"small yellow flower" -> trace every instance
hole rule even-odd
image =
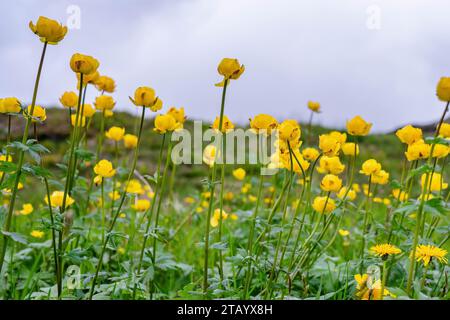
[[[209,144],[211,145],[206,146],[203,152],[203,162],[209,166],[212,167],[214,164],[216,160],[217,156],[217,150],[214,144]]]
[[[126,252],[125,248],[121,247],[118,247],[117,249],[117,253],[121,255],[125,254]]]
[[[64,191],[55,191],[51,194],[50,198],[51,206],[54,207],[62,207],[63,205]],[[70,206],[71,205],[76,201],[68,195],[66,195],[66,207]],[[48,205],[48,197],[45,197],[45,201]]]
[[[36,105],[34,107],[32,116],[31,114],[30,114],[32,106],[30,104],[27,109],[28,114],[33,118],[32,121],[33,122],[38,122],[36,121],[42,122],[46,120],[46,111],[43,107]]]
[[[95,83],[96,88],[100,91],[111,93],[113,93],[115,90],[116,86],[115,81],[111,78],[107,76],[99,76]]]
[[[223,115],[222,124],[222,128],[221,132],[224,133],[228,132],[233,130],[235,126],[229,119],[226,115]],[[219,130],[220,118],[221,117],[216,117],[213,123],[212,128],[215,130]]]
[[[439,129],[439,136],[446,138],[450,138],[450,123],[442,123],[441,127]]]
[[[356,191],[352,189],[349,190],[348,193],[347,192],[347,188],[346,187],[342,187],[337,195],[340,199],[343,199],[345,195],[347,193],[347,196],[346,198],[350,200],[351,201],[355,200],[356,196]]]
[[[430,245],[418,245],[416,248],[415,258],[416,258],[418,262],[423,260],[424,265],[427,266],[432,259],[435,258],[440,262],[446,264],[449,262],[445,256],[447,255],[447,250],[434,246]]]
[[[269,134],[278,127],[278,123],[276,119],[273,117],[269,115],[265,114],[260,114],[251,119],[250,120],[250,125],[251,129],[255,131],[257,133],[263,132]]]
[[[347,122],[347,132],[352,135],[355,136],[364,136],[368,135],[371,129],[373,123],[369,123],[365,121],[362,117],[358,116],[357,116]]]
[[[389,244],[378,244],[376,245],[371,247],[370,249],[371,253],[384,259],[386,259],[389,255],[393,255],[400,254],[402,251],[400,249],[393,245]]]
[[[381,170],[381,164],[379,163],[374,159],[369,159],[364,162],[360,171],[360,173],[365,175],[370,176],[378,174]]]
[[[113,117],[114,113],[112,110],[104,110],[104,117],[107,118]]]
[[[441,159],[447,157],[450,151],[450,147],[442,144],[435,144],[435,148],[434,146],[432,157]]]
[[[305,159],[310,161],[314,161],[318,158],[320,154],[318,150],[314,148],[308,147],[310,148],[307,148],[303,149],[302,154]]]
[[[96,186],[100,186],[103,180],[103,177],[99,175],[98,175],[96,176],[95,176],[93,181],[95,185]]]
[[[134,101],[130,96],[130,100],[137,106],[140,106],[149,108],[154,112],[158,111],[159,109],[154,107],[162,107],[162,102],[160,106],[156,104],[157,100],[159,100],[156,96],[155,90],[149,87],[139,87],[135,90],[134,97]]]
[[[324,134],[319,136],[319,147],[322,151],[323,154],[330,157],[331,156],[336,156],[338,153],[340,149],[341,145],[339,141],[335,137],[328,134]]]
[[[245,70],[245,67],[239,63],[238,59],[230,58],[223,58],[219,64],[218,67],[218,73],[224,77],[226,79],[234,79],[234,80],[238,79]]]
[[[21,104],[20,102],[17,98],[13,97],[7,97],[9,98],[0,99],[0,113],[19,113],[21,110]]]
[[[402,202],[407,200],[409,196],[405,191],[401,191],[400,189],[393,189],[392,191],[392,195],[397,201],[397,199]]]
[[[18,212],[22,215],[28,215],[32,213],[34,209],[32,205],[33,204],[27,203],[22,205],[22,210],[21,210]]]
[[[335,156],[332,157],[324,156],[320,159],[319,166],[317,169],[318,172],[323,174],[324,173],[328,173],[337,175],[343,172],[345,168],[345,165],[341,163],[339,157]]]
[[[185,197],[184,200],[185,203],[190,204],[196,203],[195,202],[196,200],[192,197]]]
[[[227,219],[229,214],[227,213],[223,210],[222,211],[219,209],[215,209],[213,216],[210,221],[211,226],[213,227],[217,227],[219,224],[219,220],[225,220]]]
[[[114,176],[116,172],[116,171],[113,167],[112,163],[108,160],[104,159],[102,160],[100,160],[94,167],[94,171],[95,173],[103,178],[109,178]]]
[[[35,26],[32,21],[29,22],[29,26],[32,32],[39,36],[40,40],[45,43],[52,44],[50,45],[55,45],[62,40],[63,40],[68,31],[67,27],[62,25],[56,21],[42,16],[40,16]]]
[[[125,129],[116,126],[112,126],[105,134],[105,136],[109,139],[113,140],[117,142],[122,140],[124,137],[125,133]]]
[[[84,104],[82,107],[83,112],[83,116],[87,118],[90,118],[94,115],[96,111],[92,106],[91,104]]]
[[[124,142],[124,144],[125,148],[129,149],[133,149],[136,148],[138,142],[138,138],[136,135],[130,134],[125,134],[123,138]]]
[[[29,234],[34,238],[40,239],[44,237],[45,233],[42,231],[36,230],[34,230]]]
[[[318,213],[322,213],[326,214],[331,213],[336,207],[335,202],[332,198],[322,197],[319,196],[314,199],[313,204],[313,209],[317,211]]]
[[[71,58],[70,62],[70,66],[73,72],[78,73],[80,73],[86,75],[92,74],[96,72],[100,64],[96,59],[91,56],[86,55],[78,53],[75,53]]]
[[[396,135],[400,140],[403,143],[410,145],[415,143],[422,139],[422,131],[420,128],[416,128],[410,125],[408,125],[404,127],[398,130],[397,129]]]
[[[446,102],[450,101],[450,77],[442,77],[438,83],[436,91],[438,99],[445,102]]]
[[[77,107],[78,101],[78,97],[76,93],[71,91],[67,92],[64,92],[60,99],[59,99],[62,105],[67,108],[73,108]]]
[[[351,156],[355,156],[355,143],[348,142],[341,145],[342,152],[343,150],[344,155]],[[356,145],[356,155],[360,154],[359,153],[359,147],[360,146]]]
[[[348,230],[340,229],[338,231],[341,236],[345,237],[349,235],[350,233]]]
[[[229,201],[233,200],[234,196],[233,192],[230,191],[230,192],[225,193],[224,195],[224,199],[228,201]]]
[[[126,192],[128,193],[135,194],[144,194],[144,190],[141,184],[138,180],[134,179],[133,179],[131,180],[130,180],[126,188]]]
[[[232,173],[233,175],[236,179],[241,181],[245,178],[246,174],[246,171],[242,168],[238,168],[234,170],[233,171]]]
[[[316,113],[320,113],[321,106],[319,102],[309,101],[308,100],[307,106],[310,110]]]
[[[111,96],[107,95],[101,95],[97,97],[96,98],[94,104],[96,109],[99,110],[104,111],[111,110],[113,109],[115,105],[115,101],[114,100]]]
[[[180,129],[183,128],[184,123],[186,119],[185,113],[183,107],[179,108],[171,107],[167,112],[167,113],[165,114],[170,115],[175,119],[176,123],[176,129]]]
[[[98,79],[99,79],[100,75],[98,71],[96,71],[90,74],[84,74],[83,77],[83,87],[85,87],[89,84],[95,84]],[[78,80],[77,84],[77,88],[78,90],[80,89],[80,85],[81,77],[80,73],[76,73],[77,80]]]
[[[249,201],[254,203],[255,202],[257,201],[257,197],[252,195],[248,195],[248,199]]]
[[[326,174],[322,180],[320,185],[322,190],[328,192],[337,192],[341,189],[342,185],[342,181],[338,176],[330,174]]]
[[[142,212],[148,210],[150,207],[150,201],[149,201],[145,199],[140,199],[136,201],[136,202],[132,207],[134,210]]]
[[[290,144],[292,148],[296,148],[299,144],[299,143],[301,136],[301,130],[300,126],[297,121],[292,119],[290,119],[283,121],[278,127],[279,135],[279,139],[283,141],[289,141]]]
[[[380,171],[372,176],[372,182],[376,184],[384,185],[388,183],[390,174],[384,170],[380,170]]]
[[[113,192],[109,192],[108,195],[110,199],[114,200],[114,201],[119,199],[120,197],[120,195],[118,191],[114,191],[114,194]]]
[[[408,146],[407,150],[405,153],[406,156],[408,161],[412,161],[420,159],[426,159],[429,157],[431,150],[431,145],[427,144],[422,140],[420,140]]]
[[[154,123],[155,129],[154,127],[154,131],[160,134],[165,134],[165,133],[173,131],[178,128],[177,122],[173,116],[169,114],[164,114],[166,115],[160,115],[156,116]]]

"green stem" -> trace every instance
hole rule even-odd
[[[364,216],[363,226],[362,235],[362,239],[360,251],[360,271],[361,275],[363,273],[364,263],[364,255],[365,247],[366,241],[365,243],[367,232],[368,234],[367,226],[369,213],[370,201],[371,197],[370,195],[371,193],[372,175],[370,175],[369,178],[367,195],[366,202],[366,206]]]

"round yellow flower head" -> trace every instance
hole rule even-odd
[[[422,139],[422,131],[420,128],[416,128],[410,125],[407,125],[401,129],[397,130],[396,135],[400,140],[403,143],[410,145],[415,143]]]
[[[289,141],[291,145],[291,147],[293,147],[297,146],[299,141],[300,141],[301,135],[301,130],[300,126],[296,120],[290,119],[282,122],[278,127],[279,135],[279,139],[285,141]]]
[[[116,126],[112,126],[105,134],[105,136],[109,139],[113,140],[117,142],[122,140],[124,137],[125,133],[125,129]]]
[[[114,113],[112,110],[104,110],[104,116],[105,118],[109,118],[113,117]]]
[[[302,154],[305,159],[310,161],[314,161],[318,158],[320,154],[318,150],[314,148],[308,147],[310,148],[307,148],[303,149]]]
[[[117,191],[113,191],[115,192],[109,192],[108,195],[109,198],[115,201],[116,200],[120,199],[120,193]]]
[[[133,149],[136,148],[138,141],[138,137],[132,134],[125,134],[123,138],[124,142],[124,144],[125,148],[129,149]]]
[[[317,169],[318,172],[323,174],[324,173],[329,173],[337,175],[343,172],[345,168],[345,165],[341,163],[339,157],[335,156],[332,157],[324,156],[320,159],[319,166]]]
[[[368,135],[371,129],[373,123],[369,123],[365,121],[362,117],[358,116],[357,116],[347,122],[347,132],[352,135],[355,136],[364,136]]]
[[[46,120],[46,111],[43,107],[36,105],[34,107],[32,116],[30,113],[31,111],[32,106],[30,104],[27,109],[28,114],[33,117],[32,122],[38,122],[36,121],[42,122]]]
[[[384,170],[380,170],[380,171],[372,176],[372,182],[376,184],[383,185],[387,184],[389,181],[389,173]]]
[[[242,168],[238,168],[234,170],[233,171],[232,173],[233,175],[237,180],[241,181],[245,178],[246,174],[246,171]]]
[[[103,111],[104,110],[111,110],[114,108],[115,104],[115,102],[112,96],[106,95],[101,95],[97,97],[96,98],[94,104],[96,109],[99,110]]]
[[[1,99],[0,104],[0,113],[19,113],[21,110],[21,104],[19,100],[17,98],[13,97],[9,97],[7,98]]]
[[[360,171],[360,173],[365,175],[370,176],[378,174],[381,170],[381,164],[374,159],[369,159],[364,162]]]
[[[115,175],[116,171],[113,167],[112,163],[109,161],[105,159],[101,160],[94,166],[94,171],[95,173],[103,178],[109,178]]]
[[[166,115],[160,115],[156,116],[154,123],[155,128],[153,130],[158,133],[160,134],[164,134],[168,132],[175,131],[173,130],[178,129],[178,125],[177,122],[173,116],[169,114],[164,114]]]
[[[233,130],[235,126],[229,119],[226,115],[223,115],[221,132],[224,133],[228,132]],[[212,128],[216,130],[219,130],[220,121],[220,117],[216,117],[213,123]]]
[[[217,149],[215,145],[213,144],[209,144],[211,145],[206,146],[203,152],[203,162],[209,166],[211,167],[214,165],[216,158],[217,154]]]
[[[326,214],[331,213],[336,207],[335,202],[332,198],[322,197],[319,196],[314,199],[313,204],[313,209],[319,213],[322,213]]]
[[[336,156],[338,153],[340,149],[341,145],[339,141],[334,137],[328,134],[324,134],[319,136],[319,147],[322,151],[323,154],[327,156]]]
[[[307,107],[312,111],[318,113],[320,113],[321,109],[320,111],[321,106],[319,102],[309,101],[308,100]]]
[[[407,150],[405,153],[406,156],[408,161],[412,161],[420,159],[426,159],[429,157],[431,150],[431,145],[424,143],[424,140],[420,140],[415,143],[408,146]]]
[[[138,180],[134,179],[131,179],[133,180],[130,180],[126,188],[126,192],[128,193],[137,194],[144,194],[145,192],[141,184]]]
[[[32,21],[29,22],[29,26],[32,32],[39,36],[41,41],[48,44],[55,45],[63,39],[67,33],[68,30],[66,26],[62,26],[61,24],[54,20],[41,16],[40,16],[35,26]]]
[[[147,211],[150,207],[150,201],[145,199],[140,199],[136,201],[136,203],[131,207],[135,210],[141,212]]]
[[[338,231],[341,236],[345,237],[349,235],[350,233],[348,230],[340,229]]]
[[[441,127],[439,129],[439,136],[446,138],[450,138],[450,123],[442,123]]]
[[[67,92],[64,92],[60,99],[59,99],[62,105],[67,108],[73,108],[77,107],[78,101],[78,97],[76,93],[71,91]]]
[[[273,117],[269,115],[265,114],[260,114],[251,119],[250,120],[250,127],[257,133],[263,132],[269,134],[278,127],[278,123],[276,119]]]
[[[50,198],[51,206],[54,207],[63,207],[64,191],[55,191],[51,194]],[[73,198],[72,198],[68,195],[66,195],[66,204],[65,202],[66,207],[70,206],[71,205],[75,202]],[[48,205],[48,197],[45,197],[45,201]]]
[[[442,77],[438,83],[436,92],[439,99],[440,100],[445,102],[449,102],[450,100],[450,77]]]
[[[73,72],[78,73],[82,73],[80,74],[87,75],[92,74],[96,72],[100,64],[98,60],[97,60],[91,56],[86,55],[78,53],[75,53],[71,58],[70,62],[70,66]]]
[[[444,182],[440,173],[434,172],[433,175],[428,178],[428,191],[437,191],[444,190],[448,188],[448,183]],[[421,185],[423,189],[427,178],[427,174],[422,174],[421,179]]]
[[[328,192],[337,192],[341,189],[342,185],[342,180],[337,176],[332,174],[328,174],[323,177],[323,178],[320,185],[322,190]]]
[[[215,209],[215,210],[212,217],[211,218],[210,223],[212,227],[217,227],[219,224],[219,220],[225,220],[227,219],[229,214],[227,213],[223,210],[222,211],[219,209]]]
[[[399,254],[402,252],[400,249],[393,245],[389,244],[380,244],[373,246],[370,248],[370,252],[375,255],[379,256],[383,259],[388,259],[386,258],[390,255],[394,255]]]
[[[34,230],[29,234],[34,238],[40,239],[44,237],[45,233],[42,231],[36,230]]]
[[[356,199],[356,191],[354,189],[350,189],[347,193],[347,189],[346,187],[342,187],[337,195],[340,199],[344,199],[345,194],[347,194],[347,196],[346,195],[346,199],[350,199],[348,200],[352,201]]]
[[[167,112],[168,115],[170,115],[176,120],[177,124],[177,129],[178,129],[182,128],[186,118],[185,115],[184,109],[183,107],[179,108],[171,107]]]
[[[334,137],[342,146],[347,140],[347,135],[346,133],[342,133],[337,131],[333,131],[328,134],[332,137]]]
[[[415,257],[418,262],[423,260],[424,265],[427,266],[432,259],[435,258],[440,262],[446,264],[449,262],[445,256],[447,255],[447,250],[434,246],[430,245],[417,245],[416,250]]]
[[[107,76],[99,76],[97,80],[96,78],[95,85],[97,89],[98,90],[104,92],[113,93],[115,90],[116,86],[115,81],[111,78]]]
[[[80,127],[85,127],[86,123],[86,118],[82,116],[79,116],[78,118],[78,122],[77,126]],[[76,114],[72,114],[71,117],[71,125],[74,126],[75,126],[76,120],[77,115]]]
[[[82,108],[83,114],[84,117],[89,118],[90,118],[94,115],[96,111],[92,106],[91,104],[84,104]]]
[[[450,151],[450,147],[446,145],[440,144],[435,144],[435,147],[434,147],[432,156],[436,158],[446,158]]]
[[[100,76],[99,72],[97,71],[94,72],[90,74],[87,74],[83,75],[83,87],[85,87],[89,84],[91,84],[95,85],[96,82]],[[80,88],[80,84],[81,78],[80,73],[76,73],[77,81],[78,79],[77,86],[78,91]]]
[[[349,142],[342,144],[341,146],[342,152],[343,150],[344,155],[351,156],[355,156],[355,147],[356,147],[356,155],[360,154],[359,153],[359,147],[356,143],[356,146],[355,146],[355,143]]]
[[[137,106],[140,106],[149,108],[154,112],[158,111],[158,109],[157,108],[153,108],[158,100],[159,100],[156,96],[155,90],[149,87],[138,87],[135,91],[133,100],[130,96],[130,100]],[[161,106],[162,108],[162,104],[161,102]]]
[[[27,203],[22,205],[22,209],[18,212],[22,215],[27,215],[31,214],[34,210],[33,206],[31,205],[33,204]]]
[[[405,191],[401,191],[400,189],[393,189],[392,192],[392,196],[397,200],[398,200],[402,202],[407,200],[409,196]]]
[[[225,58],[219,63],[218,68],[218,73],[223,76],[224,76],[225,79],[238,79],[244,71],[245,69],[244,65],[241,65],[237,59],[229,58]]]

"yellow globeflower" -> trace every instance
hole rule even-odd
[[[132,205],[132,207],[133,209],[137,211],[143,212],[149,209],[150,207],[150,201],[145,199],[138,199],[134,205]]]
[[[341,163],[339,157],[335,156],[332,157],[324,156],[320,159],[319,166],[317,169],[318,172],[323,174],[324,173],[329,173],[337,175],[343,172],[345,168],[345,165]]]
[[[362,117],[358,116],[357,116],[347,122],[347,129],[348,133],[354,136],[364,136],[368,135],[371,129],[373,123],[369,123],[365,121]]]
[[[338,153],[340,149],[341,145],[339,141],[334,137],[328,134],[324,134],[319,136],[319,147],[322,151],[323,154],[327,156],[336,156]]]
[[[183,128],[183,125],[186,119],[184,109],[183,107],[179,108],[171,107],[167,112],[167,114],[172,116],[176,121],[177,122],[176,129],[180,129]]]
[[[145,192],[141,184],[138,180],[134,179],[133,179],[131,180],[130,180],[126,189],[127,194],[128,193],[135,194],[144,194]]]
[[[442,77],[438,83],[436,92],[439,99],[440,100],[445,102],[449,102],[450,100],[450,77]]]
[[[215,145],[213,144],[209,144],[211,145],[206,146],[203,152],[203,162],[209,166],[212,167],[214,164],[217,157],[217,149]]]
[[[276,129],[278,127],[278,123],[276,119],[273,117],[269,115],[265,114],[260,114],[251,119],[250,120],[250,125],[251,129],[255,131],[257,133],[261,133],[259,132],[263,131],[267,133],[270,134],[272,130]]]
[[[34,107],[32,116],[31,114],[30,114],[32,106],[30,104],[27,109],[28,114],[33,117],[32,122],[36,122],[38,121],[42,122],[46,120],[46,111],[43,107],[36,105]]]
[[[111,93],[113,93],[115,90],[116,86],[115,81],[111,78],[107,76],[99,76],[95,83],[96,88],[100,91]]]
[[[76,93],[71,91],[67,92],[64,92],[62,96],[59,99],[62,105],[67,108],[73,108],[77,107],[78,101],[78,97]]]
[[[9,97],[7,98],[1,99],[0,106],[0,113],[19,113],[21,110],[21,104],[19,100],[17,98],[13,97]]]
[[[86,118],[82,116],[79,116],[78,118],[78,122],[77,126],[80,127],[85,127],[86,122]],[[75,126],[76,119],[77,115],[76,114],[72,114],[71,117],[71,125],[74,126]]]
[[[34,230],[29,234],[34,238],[40,239],[44,237],[45,233],[42,231]]]
[[[95,113],[96,111],[92,106],[91,104],[84,104],[83,109],[83,116],[87,118],[91,118]]]
[[[405,191],[401,191],[400,189],[393,189],[392,192],[392,196],[396,199],[397,199],[402,202],[407,200],[409,196]]]
[[[450,123],[442,123],[442,124],[439,130],[439,135],[442,137],[446,138],[450,138]]]
[[[27,215],[31,214],[34,210],[33,206],[31,205],[33,204],[27,203],[22,205],[22,209],[18,212],[22,215]]]
[[[440,144],[435,144],[435,147],[434,147],[432,156],[436,158],[446,158],[450,151],[450,147],[446,145]]]
[[[70,62],[70,66],[73,72],[78,73],[80,73],[86,75],[92,74],[96,72],[100,64],[98,60],[97,60],[91,56],[86,55],[78,53],[75,53],[71,58]]]
[[[410,145],[415,143],[422,139],[422,131],[420,128],[416,128],[410,125],[408,125],[404,127],[398,130],[397,129],[396,135],[400,140],[403,143]]]
[[[426,159],[429,157],[431,150],[431,145],[427,144],[422,140],[420,140],[408,146],[407,150],[405,153],[406,156],[408,161],[412,161],[420,159]]]
[[[125,133],[125,129],[120,127],[112,126],[105,134],[105,136],[109,139],[113,140],[117,142],[122,140],[124,137]]]
[[[230,131],[234,129],[235,126],[229,119],[226,115],[223,115],[222,124],[222,133],[225,133]],[[219,130],[220,118],[221,117],[216,117],[213,123],[212,128],[216,130]]]
[[[103,95],[96,97],[94,104],[97,110],[102,110],[100,111],[107,110],[111,110],[113,109],[115,105],[115,101],[114,100],[111,96],[106,95]]]
[[[378,174],[381,170],[381,164],[379,163],[374,159],[369,159],[364,162],[360,171],[360,173],[365,175],[370,176]]]
[[[242,168],[238,168],[234,170],[233,171],[232,173],[233,175],[236,179],[241,181],[245,178],[246,174],[246,171]]]
[[[428,192],[433,191],[437,191],[444,190],[448,188],[448,183],[445,183],[442,178],[441,174],[436,172],[428,178],[428,187],[427,185]],[[427,178],[427,174],[422,174],[421,179],[421,185],[423,189]]]
[[[136,135],[130,134],[125,134],[123,138],[124,142],[124,144],[125,148],[130,149],[136,148],[138,142],[138,138]]]
[[[96,71],[90,74],[85,74],[83,77],[83,87],[85,87],[89,84],[91,84],[95,85],[96,81],[99,79],[100,75],[98,71]],[[78,79],[77,85],[77,89],[80,89],[80,84],[81,78],[80,73],[76,73],[77,81]]]
[[[349,142],[342,144],[341,146],[342,152],[343,150],[344,155],[351,156],[355,156],[355,143]],[[356,145],[356,155],[360,154],[359,153],[359,147],[360,146]]]
[[[219,63],[218,68],[218,73],[223,76],[224,76],[225,79],[238,79],[245,69],[244,65],[241,65],[238,60],[239,59],[229,58],[225,58]]]
[[[319,213],[322,213],[327,214],[332,212],[336,207],[335,202],[333,199],[319,196],[314,199],[313,204],[313,209]]]
[[[314,161],[318,158],[320,154],[318,150],[314,148],[308,147],[310,148],[307,148],[303,149],[302,154],[305,159],[310,161]]]
[[[39,36],[40,40],[45,43],[46,42],[51,45],[55,45],[62,40],[65,36],[68,30],[66,26],[62,26],[61,24],[54,20],[41,16],[40,16],[35,26],[32,21],[29,22],[29,26],[32,32]]]
[[[285,141],[289,141],[291,145],[292,148],[297,147],[301,137],[301,130],[300,126],[297,121],[292,119],[289,119],[284,121],[278,126],[279,134],[279,139]]]
[[[55,191],[51,194],[50,198],[51,206],[54,207],[62,207],[63,203],[64,193],[63,191]],[[70,206],[71,205],[75,202],[73,198],[72,198],[68,195],[66,195],[66,207]],[[45,201],[48,205],[48,197],[45,197]]]
[[[376,245],[371,247],[370,250],[371,253],[382,258],[383,259],[387,259],[388,255],[393,255],[400,254],[402,251],[400,249],[393,245],[389,244],[378,244]]]
[[[154,112],[158,111],[158,109],[153,109],[154,106],[158,99],[156,96],[155,90],[149,87],[138,87],[135,91],[134,98],[133,100],[130,96],[130,100],[137,106],[140,106],[149,108]],[[162,108],[162,103],[161,106]]]
[[[384,185],[388,183],[389,181],[389,173],[384,170],[380,170],[380,171],[372,176],[372,182],[376,184]]]
[[[109,198],[115,201],[116,200],[120,199],[120,193],[117,191],[113,191],[115,192],[109,192],[108,195]]]
[[[220,211],[220,209],[215,209],[215,210],[212,217],[211,218],[210,223],[212,227],[217,227],[219,224],[219,220],[226,220],[228,217],[228,212],[227,214],[224,210]],[[221,213],[222,211],[222,215]]]
[[[114,176],[116,172],[116,171],[113,167],[112,163],[109,161],[105,159],[101,160],[94,166],[94,171],[97,175],[102,177],[103,178],[109,178]]]
[[[352,189],[349,190],[348,193],[347,192],[347,188],[346,187],[342,187],[338,193],[337,196],[341,199],[343,199],[345,195],[347,193],[347,200],[348,198],[351,202],[352,201],[356,198],[356,191]]]
[[[320,113],[321,106],[319,102],[309,101],[308,100],[307,107],[312,111],[318,113]]]
[[[347,139],[347,135],[346,133],[342,133],[337,131],[333,131],[329,133],[330,136],[335,138],[341,145],[342,146],[345,142],[346,144]]]
[[[342,181],[338,176],[331,174],[326,174],[322,180],[320,185],[322,190],[328,192],[337,192],[341,189],[342,185]]]
[[[418,245],[416,248],[415,258],[416,258],[418,262],[423,260],[424,265],[427,266],[432,259],[435,258],[440,262],[446,264],[449,262],[445,256],[447,255],[447,250],[434,246],[430,245]]]
[[[173,116],[169,114],[164,114],[166,115],[160,115],[156,116],[154,123],[155,128],[153,130],[158,133],[160,134],[164,134],[168,132],[174,131],[177,127],[177,122]]]

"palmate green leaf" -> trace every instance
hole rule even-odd
[[[39,166],[35,166],[27,164],[25,164],[22,168],[22,170],[24,173],[38,177],[47,178],[51,177],[51,172]]]
[[[32,150],[38,153],[50,153],[50,150],[49,150],[44,146],[41,144],[35,143],[30,146],[30,150]]]
[[[424,139],[426,143],[431,144],[437,144],[450,145],[450,140],[444,139],[446,138],[438,137],[427,137]]]
[[[18,233],[12,232],[2,231],[2,234],[10,238],[14,241],[23,244],[27,244],[28,242],[24,236]]]
[[[399,208],[394,211],[394,214],[408,214],[418,210],[419,206],[419,203],[413,203],[411,204],[407,204]]]
[[[80,160],[87,161],[91,161],[95,156],[96,155],[92,152],[88,150],[80,148],[77,148],[75,151],[75,153],[78,157]]]
[[[445,202],[440,198],[434,198],[425,202],[424,207],[424,211],[427,212],[431,213],[433,215],[441,215],[446,216],[446,215],[449,211],[445,206]]]
[[[26,152],[27,151],[28,151],[30,147],[29,146],[18,141],[14,141],[9,144],[8,147],[22,151]]]

